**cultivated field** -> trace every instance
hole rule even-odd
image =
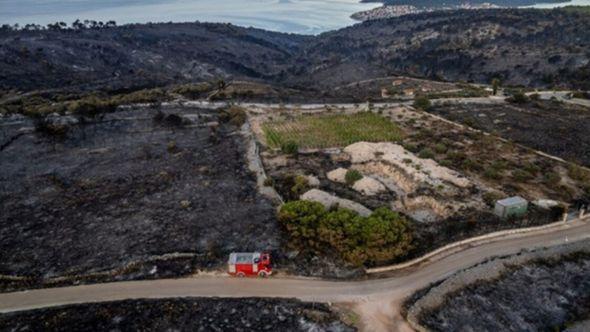
[[[389,141],[399,141],[402,137],[402,131],[392,122],[386,118],[371,112],[362,112],[353,114],[302,115],[265,123],[263,127],[267,144],[273,148],[279,148],[285,144],[292,142],[296,144],[301,148],[317,148],[342,147],[360,141],[378,142]]]

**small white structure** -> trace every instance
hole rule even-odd
[[[527,211],[528,207],[528,201],[523,198],[519,196],[514,196],[516,197],[512,197],[497,201],[495,205],[494,213],[501,218],[517,217],[525,215]]]

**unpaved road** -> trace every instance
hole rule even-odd
[[[241,279],[221,277],[207,277],[121,282],[34,290],[0,294],[0,312],[8,312],[52,306],[81,303],[146,298],[193,297],[269,297],[296,298],[306,301],[354,303],[357,311],[361,316],[363,327],[369,331],[409,330],[399,315],[399,306],[405,297],[435,281],[442,279],[458,270],[466,268],[493,256],[517,253],[521,250],[552,246],[590,238],[590,222],[587,220],[572,222],[563,228],[548,233],[542,231],[524,235],[515,235],[460,251],[387,278],[344,282],[308,279],[272,278],[267,280],[259,279]]]

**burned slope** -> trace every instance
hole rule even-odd
[[[553,155],[585,165],[590,166],[590,115],[590,110],[586,107],[554,101],[531,101],[521,104],[484,104],[476,105],[454,104],[443,104],[432,107],[429,111],[454,121],[458,121],[478,129],[499,134],[504,137],[511,140]]]
[[[295,88],[321,90],[329,95],[334,86],[385,76],[402,75],[452,81],[460,80],[487,83],[493,78],[499,78],[506,84],[541,86],[561,85],[590,90],[590,34],[590,21],[585,14],[574,11],[502,9],[442,11],[367,22],[317,36],[306,36],[277,33],[225,24],[190,23],[140,24],[98,29],[71,29],[56,31],[0,31],[0,89],[26,91],[51,88],[126,90],[190,81],[210,81],[218,78],[248,79]]]
[[[262,299],[251,298],[245,299],[217,299],[189,298],[187,299],[137,300],[77,305],[0,315],[0,331],[22,331],[26,330],[61,331],[139,331],[279,331],[352,331],[356,330],[341,322],[335,314],[331,312],[327,304],[305,303],[296,300]]]
[[[497,279],[477,282],[445,296],[444,302],[434,310],[422,312],[421,323],[434,331],[463,330],[492,331],[538,331],[561,330],[577,321],[587,319],[590,314],[590,279],[586,278],[590,270],[590,255],[586,252],[572,254],[559,258],[545,258],[520,266],[511,266]]]
[[[588,89],[590,80],[589,54],[590,50],[590,21],[586,15],[557,10],[550,11],[505,9],[501,10],[470,10],[444,11],[405,16],[397,18],[367,22],[337,31],[321,35],[306,46],[295,58],[293,66],[289,72],[297,78],[306,79],[326,87],[364,79],[399,74],[451,81],[460,80],[487,83],[496,77],[509,84],[538,86],[560,84]]]
[[[3,148],[0,152],[0,271],[4,288],[34,287],[44,283],[81,280],[101,280],[172,276],[191,273],[197,268],[217,265],[225,261],[227,253],[234,250],[277,249],[279,240],[272,204],[258,195],[254,177],[248,171],[243,158],[243,140],[233,125],[216,126],[218,112],[171,106],[159,113],[156,109],[143,108],[108,114],[102,118],[56,117],[43,124],[21,117],[4,118],[1,122]]]
[[[309,37],[238,27],[226,24],[183,23],[171,24],[141,24],[99,29],[86,29],[51,31],[0,31],[0,88],[24,90],[70,87],[90,89],[96,87],[115,90],[163,85],[172,82],[209,80],[224,77],[263,79],[280,71],[281,67],[287,63],[291,55]]]

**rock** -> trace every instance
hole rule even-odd
[[[360,204],[350,200],[340,198],[336,196],[317,189],[313,189],[303,194],[300,198],[303,200],[311,201],[320,203],[327,208],[329,208],[336,205],[342,208],[345,208],[354,211],[358,213],[362,216],[366,216],[370,215],[372,211],[364,206]]]
[[[348,170],[343,168],[339,168],[327,173],[327,175],[328,179],[334,182],[342,183],[346,183],[346,181],[345,177]]]
[[[370,177],[364,177],[360,180],[355,182],[353,189],[361,193],[366,196],[373,196],[386,191],[387,189],[382,183],[375,179]]]
[[[309,186],[315,188],[319,187],[320,185],[320,181],[317,177],[312,175],[307,175],[309,176],[306,176],[308,183]]]

